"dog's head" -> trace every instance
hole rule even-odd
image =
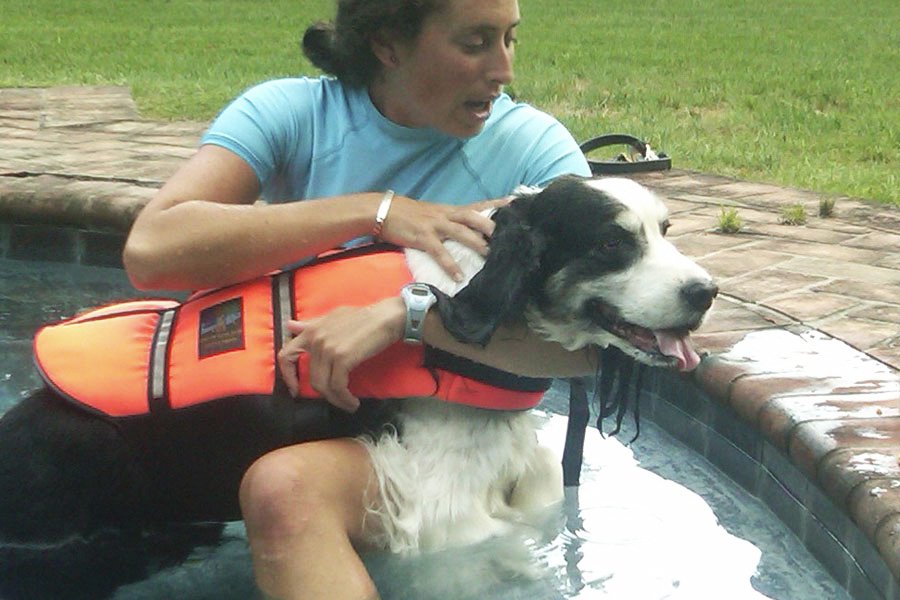
[[[445,327],[460,340],[485,344],[500,322],[524,317],[534,330],[572,350],[592,344],[605,347],[611,344],[645,364],[692,369],[699,359],[690,345],[689,333],[700,325],[718,291],[710,276],[665,239],[669,213],[661,201],[646,188],[626,178],[590,179],[563,176],[539,192],[522,194],[494,214],[496,225],[486,263],[466,287],[451,299],[444,298],[437,304]]]

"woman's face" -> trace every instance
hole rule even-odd
[[[512,66],[517,23],[520,19],[517,0],[447,0],[446,6],[430,15],[424,22],[419,37],[409,44],[393,43],[393,58],[383,69],[384,78],[372,90],[373,100],[385,116],[399,124],[411,127],[433,127],[447,134],[463,137],[473,136],[481,130],[490,113],[493,100],[513,78]]]

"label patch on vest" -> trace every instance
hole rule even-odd
[[[202,358],[244,348],[243,302],[241,297],[237,297],[203,308],[199,313],[198,357]]]

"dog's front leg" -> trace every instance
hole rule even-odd
[[[536,525],[545,519],[549,510],[560,503],[563,499],[563,479],[561,463],[559,457],[547,447],[542,445],[536,445],[524,471],[515,483],[509,498],[509,505],[520,512],[527,523]]]

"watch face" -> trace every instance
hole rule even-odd
[[[411,306],[424,309],[427,304],[434,301],[435,297],[430,288],[424,284],[413,283],[405,285],[402,291],[408,302]]]
[[[403,287],[402,295],[407,308],[406,320],[404,327],[404,342],[422,344],[422,326],[427,310],[437,300],[428,285],[412,283]]]

